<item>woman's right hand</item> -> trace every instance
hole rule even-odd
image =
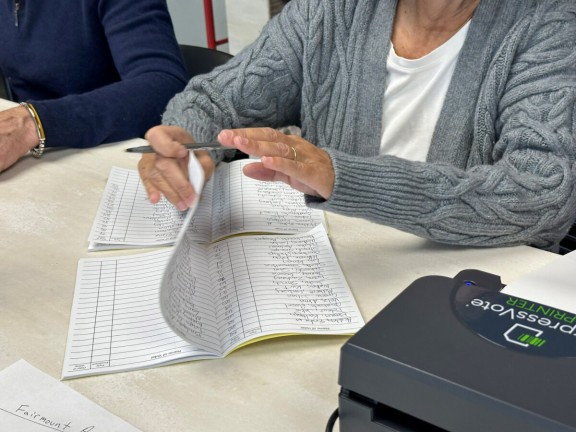
[[[183,147],[183,143],[190,143],[195,142],[190,134],[180,127],[172,126],[156,126],[148,131],[145,136],[149,143],[154,148],[155,153],[143,154],[138,164],[139,173],[151,202],[156,204],[163,195],[180,210],[186,210],[192,206],[196,197],[201,191],[195,191],[189,180],[188,166],[189,158],[189,151]],[[205,180],[208,180],[214,171],[214,163],[208,151],[197,151],[195,154],[204,171]]]

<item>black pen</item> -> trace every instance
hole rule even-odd
[[[219,149],[234,149],[231,147],[226,147],[222,146],[219,142],[209,142],[205,143],[193,143],[183,144],[186,149],[191,150],[196,150]],[[126,150],[127,152],[138,153],[154,153],[155,151],[152,146],[145,145],[147,146],[143,146],[128,148]]]

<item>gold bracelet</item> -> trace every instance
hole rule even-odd
[[[24,106],[27,110],[34,121],[39,140],[39,144],[35,147],[30,150],[31,154],[36,158],[40,158],[44,152],[46,140],[43,126],[36,110],[32,104],[24,102],[21,102],[20,105]]]

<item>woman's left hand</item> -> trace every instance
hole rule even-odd
[[[286,135],[272,128],[250,128],[246,129],[222,130],[217,138],[223,145],[233,147],[251,156],[259,157],[260,161],[249,164],[244,169],[244,174],[254,179],[266,181],[281,181],[304,193],[329,199],[333,190],[335,179],[335,175],[331,159],[328,153],[302,138],[294,135]]]

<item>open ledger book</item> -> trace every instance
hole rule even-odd
[[[267,233],[290,234],[305,232],[319,224],[325,225],[324,212],[306,207],[302,194],[283,183],[260,182],[242,175],[242,168],[251,160],[239,160],[231,163],[221,163],[204,189],[197,209],[188,224],[195,241],[209,243],[225,237],[242,233]],[[180,212],[164,198],[156,205],[150,203],[137,171],[113,166],[89,236],[89,251],[112,249],[172,245],[185,219],[186,212]]]
[[[178,362],[200,359],[221,358],[243,345],[269,337],[296,334],[352,334],[365,324],[336,259],[324,227],[320,225],[305,233],[290,235],[246,235],[229,237],[214,243],[199,243],[197,234],[190,222],[195,211],[191,208],[174,247],[144,254],[116,257],[81,259],[79,263],[72,313],[62,377],[67,378],[137,369]],[[200,190],[203,179],[192,179],[196,189]],[[202,170],[191,168],[191,173]]]

